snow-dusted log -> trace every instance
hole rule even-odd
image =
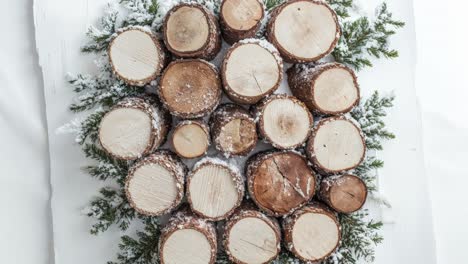
[[[102,118],[99,129],[99,139],[102,146],[106,152],[119,159],[132,160],[137,159],[153,151],[161,145],[162,145],[170,128],[171,122],[171,118],[167,111],[162,108],[158,108],[156,102],[149,98],[144,99],[133,97],[124,99],[118,103]]]
[[[296,211],[290,216],[283,220],[284,241],[287,249],[300,259],[306,262],[319,262],[327,258],[333,253],[340,243],[341,235],[340,226],[335,214],[324,205],[315,202]]]
[[[317,124],[307,144],[306,150],[310,160],[320,170],[325,173],[337,173],[356,168],[364,159],[366,147],[364,138],[360,129],[353,122],[342,116],[337,116],[323,119]]]
[[[307,0],[291,0],[284,3],[274,9],[267,25],[267,37],[278,49],[286,61],[296,63],[316,61],[331,53],[337,43],[341,33],[336,13],[327,5],[325,1]]]
[[[298,64],[288,70],[288,83],[293,95],[302,101],[313,111],[328,115],[334,115],[347,113],[359,102],[360,94],[356,76],[353,70],[343,64],[335,63],[325,63],[316,65]]]
[[[294,97],[283,94],[274,94],[263,100],[253,108],[254,116],[258,122],[257,127],[258,125],[259,134],[268,142],[272,144],[275,148],[282,149],[293,149],[298,147],[306,141],[310,134],[311,129],[313,125],[313,119],[312,115],[304,103]]]
[[[180,157],[185,158],[195,158],[203,156],[207,151],[210,144],[210,140],[209,129],[207,125],[201,120],[186,120],[179,123],[175,128],[172,135],[172,145],[175,151]]]
[[[362,179],[354,175],[345,174],[345,175],[328,177],[322,180],[319,192],[319,198],[326,203],[337,212],[346,213],[351,213],[361,209],[365,202],[367,197],[367,188]]]
[[[192,210],[199,215],[213,221],[225,219],[230,216],[233,212],[240,204],[244,195],[244,181],[238,169],[224,161],[216,158],[204,158],[195,164],[194,167],[187,177],[187,198]]]
[[[108,50],[109,57],[111,66],[115,74],[122,80],[131,85],[142,86],[153,80],[160,75],[165,64],[165,52],[156,36],[148,30],[136,27],[131,27],[125,29],[117,34],[110,43]]]
[[[159,258],[161,264],[214,264],[216,260],[217,246],[217,241],[216,230],[214,224],[207,221],[194,215],[187,209],[183,209],[171,217],[168,223],[161,232],[159,243]]]
[[[164,72],[161,78],[158,92],[162,101],[168,110],[174,115],[183,118],[196,118],[204,116],[213,111],[221,100],[222,90],[218,72],[215,66],[203,60],[197,59],[190,59],[188,60],[178,60],[170,63]]]
[[[273,216],[282,216],[290,214],[295,210],[308,202],[314,196],[316,183],[315,175],[311,168],[308,166],[306,158],[296,152],[290,151],[274,151],[260,153],[252,157],[247,161],[246,168],[246,174],[249,193],[254,202],[266,213]]]
[[[269,263],[279,254],[280,249],[281,233],[279,224],[275,218],[269,217],[260,212],[252,205],[247,203],[238,208],[225,224],[223,238],[224,249],[232,262],[239,264],[256,263],[260,264]]]
[[[240,106],[233,104],[225,104],[218,107],[214,112],[211,117],[210,123],[211,125],[212,139],[217,150],[227,155],[238,155],[243,156],[248,154],[253,150],[256,145],[258,136],[257,135],[256,124],[249,112]]]
[[[263,2],[260,0],[223,0],[220,9],[220,22],[222,33],[224,40],[230,44],[232,44],[242,39],[255,37],[265,16],[265,11]]]
[[[185,58],[199,58],[208,60],[212,60],[220,50],[222,42],[218,23],[216,18],[213,13],[201,5],[194,3],[181,3],[172,8],[166,15],[163,26],[163,35],[165,44],[169,51],[178,57]]]
[[[229,98],[235,102],[243,104],[254,104],[266,96],[274,92],[279,86],[283,77],[283,62],[278,52],[275,47],[265,40],[251,39],[246,39],[237,43],[228,50],[222,65],[222,74],[223,86]]]
[[[137,162],[130,168],[129,173],[126,179],[125,190],[127,198],[131,206],[138,212],[142,214],[156,216],[168,213],[179,205],[184,195],[184,179],[187,172],[187,168],[179,159],[176,155],[169,151],[165,150],[161,150]]]

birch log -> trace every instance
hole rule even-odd
[[[210,124],[211,124],[212,138],[216,149],[226,155],[235,155],[244,156],[250,153],[256,146],[258,136],[257,135],[256,125],[254,120],[248,111],[241,107],[233,104],[224,104],[217,108],[211,117]]]
[[[131,85],[142,86],[153,80],[160,75],[165,64],[166,58],[164,50],[156,36],[150,31],[135,27],[131,27],[122,30],[113,38],[109,45],[108,52],[110,63],[114,73],[122,80]]]
[[[104,150],[113,156],[119,159],[130,160],[135,160],[153,151],[164,143],[167,134],[170,128],[171,118],[167,111],[156,106],[156,102],[149,99],[145,99],[133,97],[124,99],[115,105],[102,119],[99,126],[99,140]]]
[[[265,40],[251,39],[247,39],[239,42],[232,46],[228,51],[223,61],[221,73],[225,92],[232,101],[242,104],[255,104],[263,98],[277,90],[283,78],[283,62],[278,52],[275,47]]]
[[[186,58],[199,58],[207,60],[212,60],[220,50],[222,41],[221,40],[219,25],[216,18],[213,13],[200,4],[192,3],[181,3],[169,10],[165,18],[163,26],[163,35],[165,44],[169,51],[177,57]]]
[[[325,1],[307,0],[291,0],[284,3],[275,8],[267,25],[267,39],[277,47],[286,62],[299,63],[317,61],[332,52],[337,43],[341,33],[336,13],[327,5]]]
[[[340,243],[341,235],[340,226],[338,220],[333,212],[323,205],[318,203],[313,203],[298,210],[288,217],[284,219],[283,223],[284,241],[287,249],[293,253],[297,257],[303,261],[308,262],[319,262],[330,256],[336,249]]]
[[[255,37],[261,26],[262,21],[265,16],[265,8],[263,2],[260,0],[223,0],[220,9],[220,23],[223,37],[226,42],[232,45],[234,43],[242,39]]]
[[[323,63],[325,64],[311,65],[298,64],[288,70],[288,80],[289,86],[294,96],[295,96],[306,104],[310,110],[327,115],[334,115],[343,114],[349,112],[353,107],[359,103],[360,93],[356,75],[353,70],[339,63]]]
[[[311,168],[308,166],[306,158],[296,152],[288,151],[273,151],[260,153],[250,158],[246,164],[246,174],[249,194],[252,199],[258,206],[261,209],[269,215],[274,216],[282,216],[290,214],[295,210],[310,201],[314,195],[316,183],[315,175]]]
[[[361,131],[353,122],[342,116],[337,116],[323,119],[317,124],[307,144],[306,150],[311,161],[320,171],[331,174],[353,169],[357,167],[364,159],[366,147],[364,138]]]
[[[281,232],[280,227],[276,219],[265,215],[255,209],[253,205],[248,204],[244,204],[238,208],[225,224],[224,233],[224,248],[231,261],[238,264],[269,263],[276,258],[280,251]]]
[[[311,129],[313,125],[313,118],[307,107],[301,101],[294,97],[283,94],[275,94],[268,97],[263,100],[253,108],[254,115],[258,123],[257,123],[259,134],[268,142],[272,144],[275,148],[282,149],[294,149],[305,143],[310,134]]]
[[[367,187],[363,180],[354,175],[345,174],[345,175],[328,177],[322,180],[320,187],[319,196],[321,200],[336,211],[342,213],[351,213],[361,209],[365,202],[367,197]]]
[[[159,256],[161,264],[214,264],[216,260],[217,248],[217,241],[216,230],[214,224],[210,223],[205,220],[194,215],[188,210],[181,210],[171,217],[168,223],[161,232],[159,243]]]
[[[243,200],[244,192],[244,181],[239,171],[235,166],[231,165],[224,161],[216,158],[204,158],[195,164],[194,167],[187,177],[187,198],[193,212],[203,217],[213,221],[223,220],[230,216]]]
[[[126,179],[125,190],[127,198],[131,206],[138,212],[145,215],[158,216],[168,213],[179,205],[184,195],[184,179],[187,172],[186,166],[171,152],[165,150],[159,151],[137,162],[130,168],[129,173]]]
[[[160,80],[160,84],[158,90],[161,100],[172,115],[182,118],[198,118],[207,115],[214,110],[219,103],[222,95],[221,84],[217,70],[215,66],[203,60],[194,59],[188,60],[178,60],[170,63],[164,72]]]

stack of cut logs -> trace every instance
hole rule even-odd
[[[142,97],[126,98],[114,106],[101,120],[99,138],[102,148],[117,159],[126,160],[132,165],[124,187],[130,205],[139,213],[153,216],[172,215],[161,235],[159,246],[160,262],[168,264],[215,264],[217,251],[224,250],[233,263],[268,263],[276,259],[282,246],[303,261],[318,262],[330,256],[340,244],[341,230],[336,213],[351,213],[360,209],[366,201],[367,189],[361,178],[347,173],[362,163],[365,153],[365,143],[359,126],[345,115],[358,103],[360,96],[356,76],[350,68],[338,63],[326,63],[318,61],[332,52],[341,34],[336,13],[324,1],[306,0],[292,0],[278,6],[267,16],[263,0],[223,0],[218,17],[202,5],[191,3],[178,4],[167,13],[162,30],[162,40],[149,30],[138,27],[124,28],[114,37],[107,51],[115,75],[130,85],[147,87],[155,90]],[[209,62],[221,51],[222,39],[232,46],[226,51],[219,69]],[[271,145],[271,150],[254,153],[259,138]],[[288,87],[293,95],[276,93],[286,74]],[[200,158],[190,170],[185,164],[189,160]],[[241,164],[231,157],[249,157],[245,164]],[[216,221],[222,221],[224,229],[215,230]],[[206,156],[210,149],[224,155]],[[224,92],[230,102],[220,105]],[[169,136],[168,150],[160,148]],[[256,38],[264,31],[266,39]],[[288,63],[288,70],[284,70],[283,60]],[[158,81],[157,88],[149,82]]]

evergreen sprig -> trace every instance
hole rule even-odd
[[[96,235],[107,230],[112,225],[116,223],[121,230],[126,230],[136,215],[135,211],[129,204],[124,193],[120,190],[109,187],[104,187],[99,192],[99,196],[92,200],[89,206],[82,211],[89,217],[95,218],[97,221],[92,226],[90,233]]]
[[[135,239],[129,236],[125,235],[121,237],[121,242],[119,245],[120,252],[117,256],[117,261],[109,261],[108,264],[154,264],[159,263],[158,254],[158,243],[161,232],[159,220],[155,217],[144,217],[144,231],[137,231],[137,238]]]
[[[286,1],[287,0],[264,0],[264,4],[266,8],[267,11],[273,10],[272,9]]]
[[[86,34],[90,41],[85,45],[81,48],[82,52],[87,53],[98,53],[106,50],[112,38],[116,31],[120,26],[117,22],[118,12],[109,4],[105,15],[101,19],[99,23],[99,28],[94,26],[90,26]]]
[[[327,0],[328,3],[334,10],[341,19],[349,18],[350,17],[349,10],[353,5],[353,0]]]
[[[129,13],[126,17],[123,22],[123,27],[130,26],[152,26],[155,19],[158,14],[159,9],[159,5],[157,0],[121,0],[120,2],[123,7],[127,9]]]
[[[369,214],[366,208],[362,210],[351,214],[339,214],[338,218],[341,226],[342,238],[340,247],[328,260],[324,261],[324,264],[356,264],[360,261],[364,261],[370,263],[375,260],[375,246],[383,241],[383,237],[378,232],[381,228],[383,224],[380,222],[376,222],[372,220],[367,220]]]
[[[87,171],[91,176],[103,181],[110,179],[114,179],[119,185],[123,187],[125,179],[128,173],[128,163],[125,161],[118,160],[109,155],[109,154],[95,144],[86,144],[83,148],[86,157],[97,161],[97,165],[92,165],[85,167],[85,171]]]
[[[376,90],[370,98],[353,109],[351,115],[360,125],[366,139],[366,145],[368,150],[383,150],[382,141],[395,138],[395,135],[386,129],[385,123],[383,119],[387,114],[387,109],[393,106],[394,95],[380,97],[378,92]]]
[[[351,20],[342,19],[341,28],[342,26],[342,35],[335,49],[332,53],[336,61],[347,64],[359,70],[365,67],[372,67],[371,59],[384,57],[388,59],[399,57],[396,50],[389,48],[389,38],[396,33],[396,29],[403,27],[406,23],[393,19],[392,14],[388,9],[385,2],[377,9],[377,14],[375,19],[372,23],[369,18],[364,16]],[[343,18],[349,18],[348,7],[348,1],[343,0],[339,0],[334,3],[339,4],[343,7],[337,9]]]
[[[109,108],[124,97],[140,95],[144,92],[144,88],[129,85],[115,77],[112,72],[110,65],[99,65],[100,74],[96,76],[84,75],[80,74],[76,76],[69,76],[69,82],[73,88],[74,91],[78,94],[74,103],[70,105],[69,109],[74,112],[80,112],[92,109],[98,106],[105,108]],[[108,59],[104,55],[101,59]]]

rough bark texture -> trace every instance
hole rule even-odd
[[[263,98],[271,94],[278,89],[283,78],[283,62],[281,57],[275,47],[265,40],[251,39],[245,39],[233,45],[228,51],[223,61],[221,75],[225,92],[232,101],[242,104],[255,104]]]
[[[126,98],[119,102],[102,118],[99,130],[99,140],[104,150],[116,158],[127,160],[135,160],[155,150],[164,143],[171,126],[171,117],[165,109],[157,106],[159,104],[156,99],[148,97],[143,98],[133,97]],[[109,127],[114,124],[106,124],[106,117],[111,116],[113,112],[120,109],[135,109],[143,112],[148,115],[151,128],[150,134],[145,149],[137,153],[127,153],[123,155],[115,152],[107,142],[110,140],[118,144],[117,140],[120,138],[128,138],[134,136],[132,133],[127,135],[123,134],[116,138],[112,139],[103,138],[103,126]],[[134,120],[129,119],[125,120],[119,119],[119,126],[129,126],[134,124]]]
[[[316,181],[315,174],[308,165],[305,157],[295,152],[289,151],[273,151],[260,153],[250,158],[246,164],[246,174],[249,192],[250,196],[260,209],[261,209],[269,215],[276,216],[282,216],[290,214],[311,200],[315,193]]]
[[[136,162],[130,169],[125,184],[125,192],[130,205],[138,212],[145,215],[157,216],[165,214],[170,212],[180,204],[184,195],[184,180],[187,170],[185,164],[180,161],[180,159],[171,152],[166,150],[160,150],[141,160]]]
[[[223,37],[226,42],[232,45],[234,43],[242,39],[255,37],[265,16],[265,6],[261,0],[223,0],[221,4],[219,17]]]
[[[201,120],[186,120],[179,123],[174,129],[171,142],[174,149],[178,156],[189,159],[194,158],[200,157],[206,154],[207,151],[210,144],[210,135],[208,126]]]
[[[360,165],[365,156],[366,148],[364,137],[360,128],[352,121],[343,116],[336,116],[323,119],[317,123],[307,144],[306,148],[306,152],[310,160],[319,171],[325,174],[335,174],[353,169]]]
[[[305,143],[310,134],[313,123],[313,117],[306,105],[296,98],[285,94],[275,94],[266,98],[252,108],[253,115],[258,122],[257,125],[260,136],[267,142],[271,144],[276,148],[281,149],[294,149]]]
[[[217,55],[221,48],[222,41],[221,40],[220,30],[217,19],[213,13],[201,5],[194,3],[181,3],[172,8],[167,14],[163,26],[163,35],[165,44],[168,50],[177,57],[184,58],[201,58],[210,61]],[[202,46],[197,48],[194,50],[181,50],[173,45],[171,42],[172,37],[168,35],[169,31],[175,30],[173,38],[178,41],[188,43],[192,42],[193,33],[205,26],[207,27],[207,33],[206,40]],[[194,21],[182,21],[174,22],[173,28],[168,28],[168,23],[175,14],[180,14],[181,17],[193,11],[200,12],[203,16],[206,22],[195,26]],[[200,10],[198,11],[192,9],[194,9]]]
[[[275,8],[272,12],[267,25],[267,30],[266,34],[269,41],[278,48],[285,61],[293,63],[300,63],[317,61],[332,52],[338,42],[341,32],[336,13],[326,2],[313,0],[293,0],[287,1]],[[323,26],[319,26],[319,23],[324,23],[325,18],[332,28],[326,28]],[[283,36],[283,38],[291,37],[295,39],[282,39],[278,34],[280,32],[286,32],[287,36]],[[321,45],[324,47],[319,47],[316,42],[317,38],[328,43]],[[304,14],[305,10],[311,8],[315,9],[313,13],[308,12]],[[310,41],[304,41],[300,42],[297,38],[306,38]],[[308,52],[317,45],[318,50],[313,52]],[[280,22],[277,21],[279,16],[285,16]],[[324,21],[317,20],[319,18],[324,19]],[[328,39],[323,38],[326,34]],[[295,44],[291,47],[290,42]],[[290,43],[285,45],[286,41]],[[306,55],[304,51],[308,51]],[[288,16],[284,15],[288,13]]]
[[[306,104],[310,110],[327,115],[335,115],[347,113],[355,106],[359,103],[360,93],[356,75],[353,70],[343,64],[335,63],[326,63],[314,65],[296,65],[287,70],[289,86],[294,96],[295,96]]]
[[[345,213],[351,213],[361,209],[365,202],[367,197],[367,188],[362,179],[354,175],[347,174],[340,176],[333,176],[323,179],[320,186],[319,194],[319,198],[329,206],[338,212]]]
[[[231,261],[238,264],[259,263],[269,263],[276,258],[280,251],[281,231],[279,224],[275,218],[269,217],[260,212],[250,203],[245,203],[239,207],[229,219],[224,226],[223,241],[224,248]]]
[[[158,247],[159,247],[159,256],[161,264],[213,264],[216,262],[217,246],[217,240],[216,229],[213,223],[209,223],[204,219],[198,217],[193,214],[186,208],[173,215],[166,226],[162,229]],[[205,252],[200,252],[199,248],[200,246],[200,241],[190,241],[190,237],[175,233],[186,230],[191,231],[191,232],[195,231],[200,235],[205,238],[209,245],[210,249],[208,258],[206,258]],[[176,245],[177,249],[169,248],[165,246],[174,234],[178,235],[180,239],[185,239],[184,243]],[[172,259],[173,255],[179,256],[179,260]],[[201,259],[201,254],[203,254],[205,258]]]
[[[164,48],[154,34],[150,32],[137,27],[130,27],[122,30],[113,38],[108,47],[108,53],[111,66],[114,74],[128,84],[138,86],[143,86],[155,79],[160,75],[166,62],[166,56]],[[153,44],[152,48],[144,47],[136,40],[135,36],[126,38],[129,34],[134,35],[138,33],[143,34],[148,39],[145,39]],[[122,68],[131,68],[133,72],[137,71],[142,72],[141,67],[147,68],[148,74],[136,78],[123,71]],[[123,57],[116,59],[117,54]],[[118,42],[118,48],[115,44]],[[143,42],[140,38],[139,42]]]
[[[180,60],[174,61],[167,66],[160,80],[160,84],[158,90],[161,100],[169,111],[174,115],[183,118],[198,118],[206,115],[213,111],[220,102],[222,94],[221,83],[218,72],[215,66],[210,63],[203,60],[194,59],[188,60]]]
[[[187,177],[187,198],[193,212],[212,221],[216,221],[225,219],[231,215],[234,211],[242,202],[245,190],[244,184],[244,180],[237,167],[228,163],[223,160],[215,158],[204,158],[195,164],[194,167]]]
[[[336,215],[324,205],[319,203],[314,202],[296,211],[290,216],[285,218],[282,223],[285,247],[297,257],[303,261],[308,262],[319,262],[329,257],[337,248],[341,239],[341,229]],[[327,222],[326,226],[323,222]]]
[[[257,134],[255,122],[249,112],[240,106],[233,104],[225,104],[218,107],[212,115],[210,120],[212,135],[212,139],[217,150],[227,155],[233,155],[244,156],[250,153],[256,145],[257,141]]]

